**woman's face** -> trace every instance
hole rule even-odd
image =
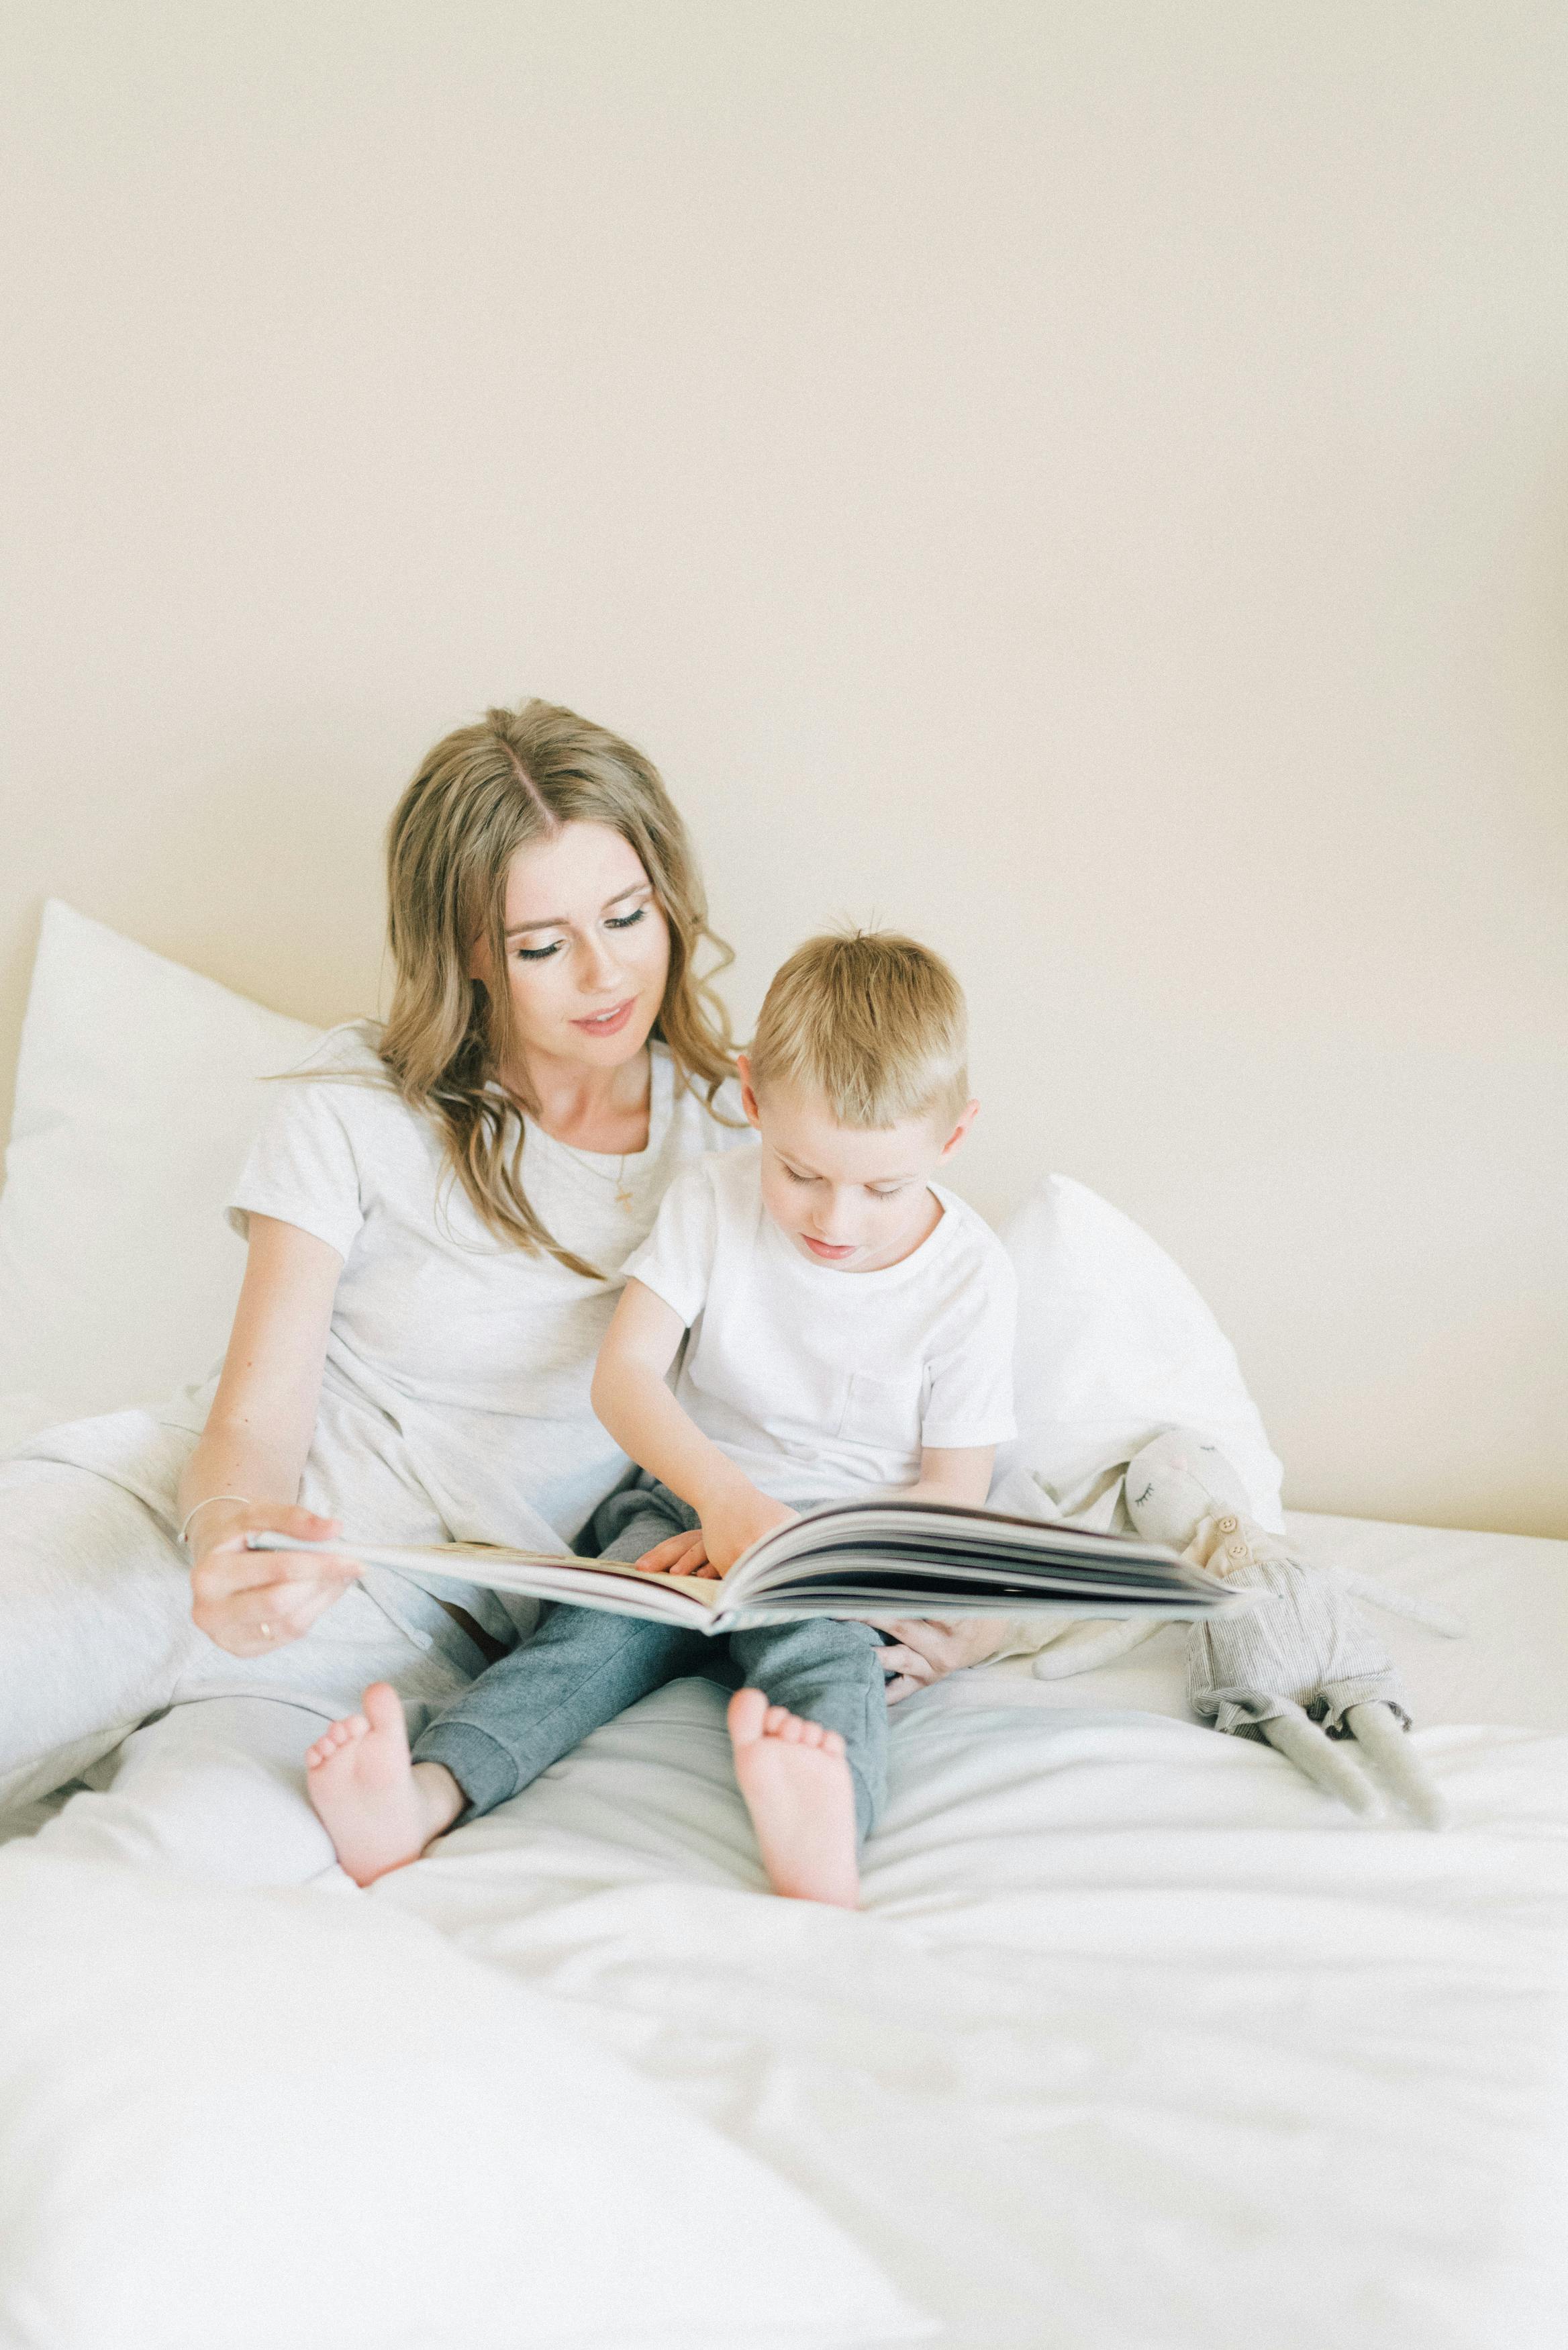
[[[508,872],[505,899],[506,974],[519,1047],[525,1063],[546,1061],[608,1070],[640,1054],[662,1004],[670,957],[669,926],[638,854],[613,827],[593,822],[567,823],[553,840],[518,851]],[[470,973],[492,987],[488,942],[480,941]]]

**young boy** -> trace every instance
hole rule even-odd
[[[916,942],[888,932],[812,939],[784,963],[768,989],[751,1055],[739,1060],[746,1115],[760,1135],[756,1149],[712,1155],[675,1180],[628,1275],[594,1376],[594,1410],[645,1475],[606,1503],[596,1523],[605,1555],[657,1571],[721,1576],[763,1532],[819,1503],[887,1492],[969,1504],[984,1503],[996,1444],[1011,1437],[1014,1283],[1007,1255],[979,1215],[932,1179],[961,1146],[979,1107],[967,1094],[963,995],[947,965]],[[554,1606],[533,1638],[483,1674],[408,1748],[400,1702],[384,1684],[366,1692],[366,1713],[337,1724],[310,1752],[310,1794],[347,1869],[361,1883],[413,1858],[465,1810],[480,1814],[513,1794],[595,1729],[670,1678],[711,1669],[722,1644],[701,1634],[582,1607]],[[858,1900],[858,1845],[874,1825],[885,1789],[887,1731],[881,1633],[861,1621],[817,1617],[732,1634],[729,1724],[737,1774],[774,1891],[851,1907]],[[673,1389],[667,1376],[686,1341]]]

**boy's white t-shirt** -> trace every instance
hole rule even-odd
[[[662,1297],[690,1330],[674,1391],[686,1413],[764,1493],[799,1507],[914,1482],[923,1448],[985,1448],[1014,1435],[1012,1391],[1016,1295],[1013,1269],[995,1234],[974,1210],[944,1186],[930,1185],[944,1211],[929,1236],[900,1263],[872,1272],[846,1274],[810,1263],[778,1230],[762,1201],[760,1146],[704,1158],[671,1183],[649,1239],[628,1259],[624,1272]]]

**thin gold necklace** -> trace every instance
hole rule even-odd
[[[626,1159],[632,1154],[622,1153],[618,1160],[616,1174],[612,1177],[606,1170],[592,1164],[587,1157],[576,1147],[552,1138],[583,1170],[598,1180],[616,1185],[615,1199],[618,1206],[625,1210],[634,1204],[634,1195],[625,1181]]]
[[[588,1158],[576,1147],[569,1144],[557,1136],[549,1136],[584,1171],[601,1180],[614,1184],[616,1204],[624,1210],[634,1205],[634,1194],[626,1183],[625,1170],[628,1157],[639,1154],[623,1153],[619,1156],[616,1174],[612,1177],[605,1170],[590,1163]],[[649,1074],[649,1148],[652,1141],[653,1098],[653,1070],[650,1063]],[[548,1129],[541,1128],[541,1131],[548,1134]]]

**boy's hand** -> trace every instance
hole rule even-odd
[[[649,1550],[634,1563],[640,1571],[713,1579],[715,1571],[709,1565],[702,1533],[699,1530],[674,1534]]]
[[[793,1522],[800,1513],[760,1492],[745,1480],[729,1491],[703,1510],[701,1529],[671,1537],[649,1550],[636,1564],[644,1570],[719,1580],[751,1545],[774,1528]]]

